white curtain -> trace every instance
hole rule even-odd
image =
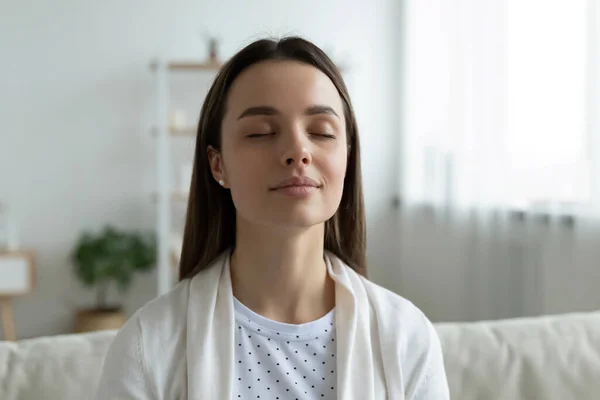
[[[404,20],[403,95],[402,194],[399,255],[402,289],[436,320],[500,318],[600,308],[600,87],[599,0],[454,0],[417,0],[406,2]]]

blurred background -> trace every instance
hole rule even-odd
[[[359,123],[368,229],[368,260],[371,279],[411,300],[434,321],[471,321],[600,309],[600,2],[596,0],[548,1],[535,0],[303,1],[108,0],[101,2],[60,0],[3,2],[0,8],[0,295],[4,328],[22,339],[98,328],[83,317],[109,315],[115,325],[174,284],[194,143],[195,125],[204,96],[220,64],[256,38],[299,35],[315,42],[338,64],[349,87]]]

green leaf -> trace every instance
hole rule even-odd
[[[96,234],[86,232],[81,235],[71,254],[75,276],[86,286],[97,286],[106,282],[113,282],[121,292],[126,292],[130,287],[136,273],[150,271],[155,267],[157,258],[157,246],[156,235],[152,233],[128,232],[119,230],[111,226],[106,226],[100,233]]]

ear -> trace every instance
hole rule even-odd
[[[226,183],[222,187],[227,187],[227,181],[223,163],[222,156],[216,149],[209,145],[207,148],[207,154],[213,178],[218,182],[222,180]]]

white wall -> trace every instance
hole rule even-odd
[[[369,256],[373,279],[391,288],[399,288],[394,252],[394,226],[390,201],[396,190],[395,158],[398,133],[397,93],[399,56],[399,2],[392,0],[362,1],[232,1],[221,2],[174,0],[170,1],[140,0],[91,2],[61,0],[50,2],[21,1],[5,3],[0,14],[0,121],[0,201],[7,203],[19,222],[23,247],[36,251],[39,270],[39,286],[34,294],[17,300],[15,306],[18,335],[24,337],[69,332],[74,309],[94,301],[93,293],[82,288],[72,275],[68,256],[79,234],[85,229],[96,229],[109,222],[125,228],[154,228],[154,208],[148,196],[154,185],[154,144],[147,131],[152,108],[153,81],[148,65],[152,57],[197,58],[206,54],[201,32],[213,32],[221,39],[223,56],[228,56],[256,37],[268,35],[300,34],[327,48],[349,52],[353,69],[348,76],[362,134],[363,166],[369,227]],[[155,295],[155,276],[139,276],[128,297],[127,308],[133,311]]]

